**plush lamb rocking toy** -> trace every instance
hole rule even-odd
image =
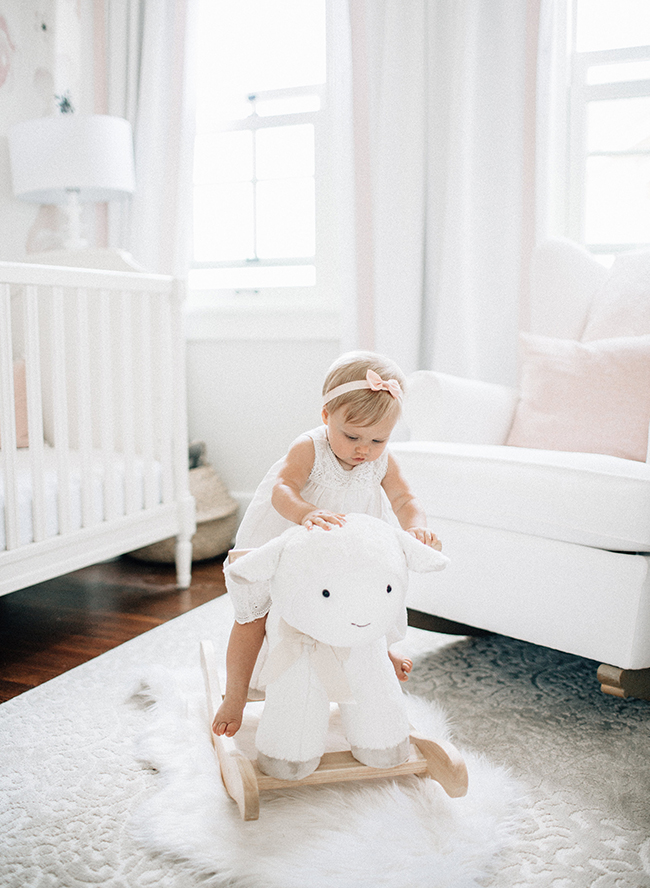
[[[233,551],[226,569],[241,582],[270,581],[271,607],[267,622],[268,656],[259,678],[266,697],[255,736],[256,762],[236,747],[244,728],[232,739],[211,734],[227,791],[237,801],[244,819],[257,819],[259,808],[259,790],[315,783],[425,773],[437,780],[451,797],[467,793],[467,771],[458,751],[449,744],[440,744],[411,732],[403,693],[387,654],[387,635],[404,621],[408,569],[423,572],[443,569],[449,559],[401,530],[368,515],[348,515],[345,525],[327,530],[297,527],[233,560]],[[202,659],[211,723],[221,698],[211,642],[202,642]],[[332,701],[336,703],[348,749],[326,753]]]

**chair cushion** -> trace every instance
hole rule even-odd
[[[648,447],[648,430],[650,423],[650,335],[624,337],[582,342],[521,334],[524,351],[519,400],[507,442],[510,446],[607,454],[633,460],[645,461]]]
[[[650,552],[650,464],[604,455],[527,449],[496,445],[478,445],[412,441],[392,444],[391,449],[410,485],[423,504],[434,531],[437,517],[618,551]]]

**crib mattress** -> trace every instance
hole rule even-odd
[[[90,458],[91,492],[89,508],[90,514],[85,525],[102,523],[106,518],[106,501],[111,495],[114,510],[119,515],[126,515],[126,461],[122,454],[117,453],[110,455],[109,464],[110,471],[106,473],[104,455],[99,451],[93,451]],[[17,508],[18,514],[18,544],[22,546],[34,541],[32,470],[29,449],[15,450]],[[56,450],[47,446],[44,451],[44,524],[45,538],[56,537],[60,532],[59,509],[59,486]],[[79,530],[84,526],[82,499],[82,460],[79,451],[69,451],[69,531]],[[145,506],[145,461],[136,456],[128,474],[130,487],[128,500],[131,510],[142,510]],[[6,550],[6,520],[4,475],[2,471],[2,455],[0,451],[0,551]],[[162,503],[162,472],[160,463],[147,461],[147,468],[151,472],[155,502]],[[105,481],[105,475],[110,479],[108,489]]]

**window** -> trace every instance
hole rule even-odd
[[[646,0],[567,0],[572,19],[570,28],[569,171],[568,236],[586,245],[594,253],[610,257],[618,252],[650,245],[650,3]]]
[[[261,291],[314,290],[322,254],[319,247],[324,237],[321,221],[322,158],[327,109],[326,46],[326,0],[203,0],[201,7],[193,201],[193,258],[189,289],[230,295]]]

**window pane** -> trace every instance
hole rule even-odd
[[[194,257],[196,261],[218,261],[244,259],[254,257],[253,220],[253,189],[251,183],[235,183],[237,184],[203,185],[194,188]]]
[[[194,269],[189,272],[188,285],[191,290],[227,289],[231,290],[248,289],[259,289],[269,287],[303,287],[314,286],[316,279],[315,268],[312,264],[303,266],[279,266],[261,267],[255,266],[239,268]]]
[[[326,77],[326,0],[198,0],[200,20],[197,66],[197,104],[194,167],[195,202],[194,215],[194,254],[195,262],[245,265],[245,267],[212,269],[214,287],[230,289],[254,289],[270,286],[314,286],[314,266],[263,267],[267,260],[314,262],[315,250],[315,125],[319,125]],[[227,131],[229,121],[240,121],[241,130]],[[292,124],[290,115],[305,114],[303,118]]]
[[[578,52],[604,50],[650,44],[650,3],[646,0],[578,0],[578,12],[576,42]]]
[[[585,238],[588,243],[650,243],[650,156],[620,156],[615,157],[591,157],[587,161]]]
[[[253,151],[252,134],[248,131],[222,133],[208,133],[197,136],[195,142],[194,169],[194,183],[234,182],[251,180],[253,175]]]
[[[588,151],[616,151],[650,149],[650,97],[635,98],[590,102],[587,107],[587,131]]]
[[[314,204],[314,179],[301,180],[277,180],[258,182],[257,189],[258,254],[259,258],[300,257],[315,255]]]
[[[314,129],[312,125],[297,125],[257,130],[256,138],[256,171],[258,179],[296,178],[314,175]]]

